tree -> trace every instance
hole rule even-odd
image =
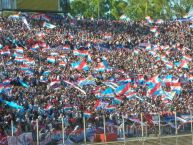
[[[170,17],[170,10],[168,0],[137,0],[139,1],[133,0],[129,0],[128,7],[127,5],[126,12],[127,16],[128,16],[132,19],[136,20],[143,19],[147,16],[151,16],[151,18],[156,18],[154,19],[162,18],[166,18]],[[165,13],[165,14],[163,13],[164,11]]]
[[[173,8],[172,6],[175,15],[178,17],[182,17],[188,13],[191,9],[192,7],[193,9],[193,0],[180,0],[179,2],[173,3]]]

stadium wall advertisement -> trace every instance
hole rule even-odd
[[[21,9],[36,10],[43,10],[54,11],[58,11],[59,5],[59,0],[17,0],[17,9]]]

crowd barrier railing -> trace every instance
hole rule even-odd
[[[164,114],[156,113],[148,116],[148,115],[143,113],[139,114],[135,114],[133,117],[123,116],[114,116],[114,118],[107,116],[103,115],[98,117],[92,118],[83,117],[75,118],[59,117],[55,122],[45,121],[40,119],[30,122],[17,122],[11,121],[9,127],[5,129],[6,136],[0,136],[0,144],[11,145],[21,145],[25,144],[36,145],[56,144],[60,145],[69,144],[85,144],[104,143],[121,141],[122,142],[127,142],[133,139],[139,141],[143,141],[147,140],[151,138],[158,138],[168,136],[178,136],[188,134],[192,134],[192,142],[193,140],[193,124],[192,111],[189,113],[183,114],[174,112],[169,114]]]

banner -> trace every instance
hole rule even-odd
[[[28,133],[24,133],[19,136],[11,136],[7,137],[8,145],[35,145],[35,143],[33,141],[32,137],[32,133],[30,132]]]

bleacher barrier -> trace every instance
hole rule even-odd
[[[26,144],[33,145],[38,144],[36,145],[61,144],[87,144],[115,142],[127,142],[130,140],[144,141],[150,138],[155,138],[171,136],[179,136],[193,133],[192,132],[192,118],[191,114],[182,114],[173,112],[162,114],[156,113],[152,114],[148,114],[148,118],[146,114],[142,113],[133,115],[128,117],[126,116],[115,116],[111,117],[107,116],[98,116],[94,118],[78,117],[70,117],[72,118],[64,117],[58,118],[55,122],[51,122],[40,119],[35,120],[31,122],[22,123],[22,121],[16,122],[11,121],[9,126],[11,127],[5,130],[6,136],[0,136],[0,144],[9,145],[21,145]]]

